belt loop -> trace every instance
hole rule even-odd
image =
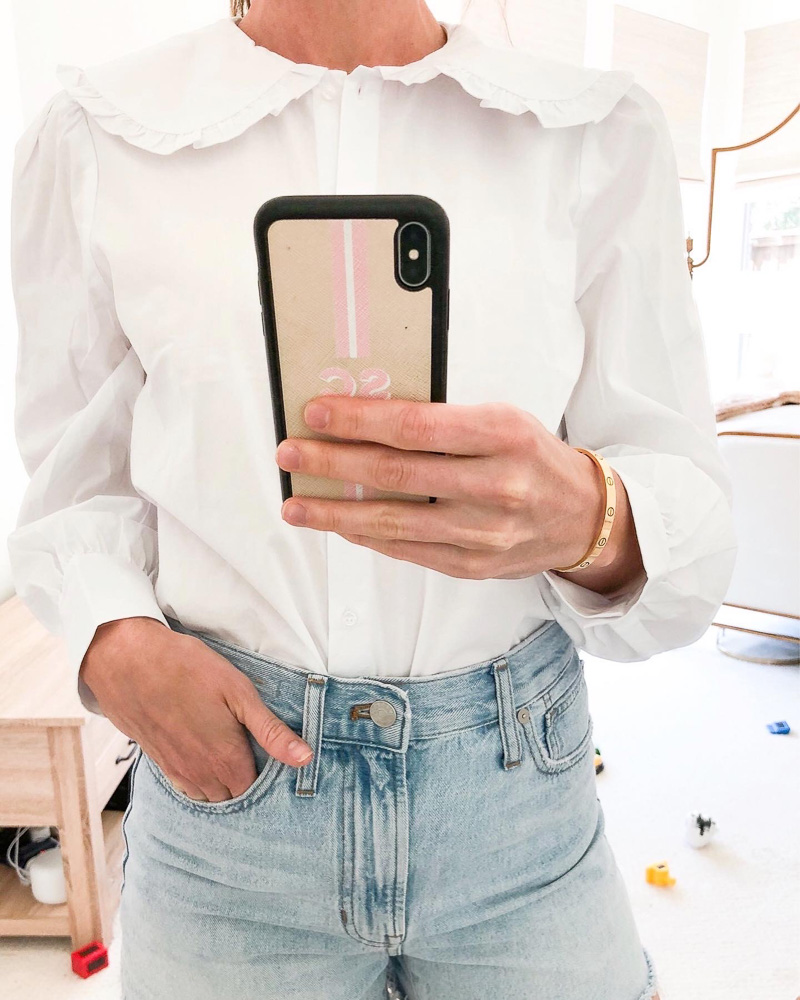
[[[521,764],[521,746],[519,732],[514,714],[515,702],[511,673],[507,659],[503,657],[493,664],[493,671],[496,689],[498,708],[498,715],[503,752],[503,768],[508,770]]]
[[[314,754],[312,760],[304,766],[297,768],[296,796],[312,796],[316,794],[319,769],[324,715],[324,701],[327,683],[327,677],[323,675],[308,674],[306,683],[303,715],[302,738],[311,748]]]

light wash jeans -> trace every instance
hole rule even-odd
[[[246,792],[222,803],[197,802],[174,788],[153,760],[139,751],[134,764],[131,801],[124,818],[125,852],[121,906],[123,999],[140,1000],[386,1000],[388,995],[417,1000],[644,1000],[657,992],[653,967],[637,933],[628,896],[604,832],[603,812],[596,794],[591,721],[582,661],[572,641],[556,621],[547,622],[499,657],[449,672],[415,678],[333,677],[276,662],[168,619],[172,629],[198,637],[251,678],[266,704],[317,751],[312,762],[300,770],[274,760],[250,738],[259,776]]]

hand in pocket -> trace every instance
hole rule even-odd
[[[81,664],[80,675],[94,695],[103,713],[119,729],[137,742],[145,754],[155,761],[175,788],[198,801],[219,802],[239,796],[255,782],[258,772],[254,751],[260,747],[270,756],[292,766],[303,766],[312,758],[311,748],[263,703],[253,682],[235,666],[196,637],[171,630],[156,619],[139,617],[116,620],[99,626]]]

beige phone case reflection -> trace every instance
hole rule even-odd
[[[303,420],[303,408],[312,397],[327,395],[430,401],[431,395],[432,288],[412,290],[400,286],[394,276],[394,241],[398,222],[393,219],[279,219],[269,226],[267,234],[276,333],[287,437],[332,440],[332,436],[312,431]],[[337,499],[414,499],[428,502],[429,497],[376,489],[366,484],[291,473],[293,495]]]

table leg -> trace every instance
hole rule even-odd
[[[64,866],[70,927],[73,948],[81,947],[93,940],[109,941],[110,930],[105,893],[106,869],[101,814],[94,785],[94,773],[86,756],[81,726],[50,727],[48,732],[61,846]]]

